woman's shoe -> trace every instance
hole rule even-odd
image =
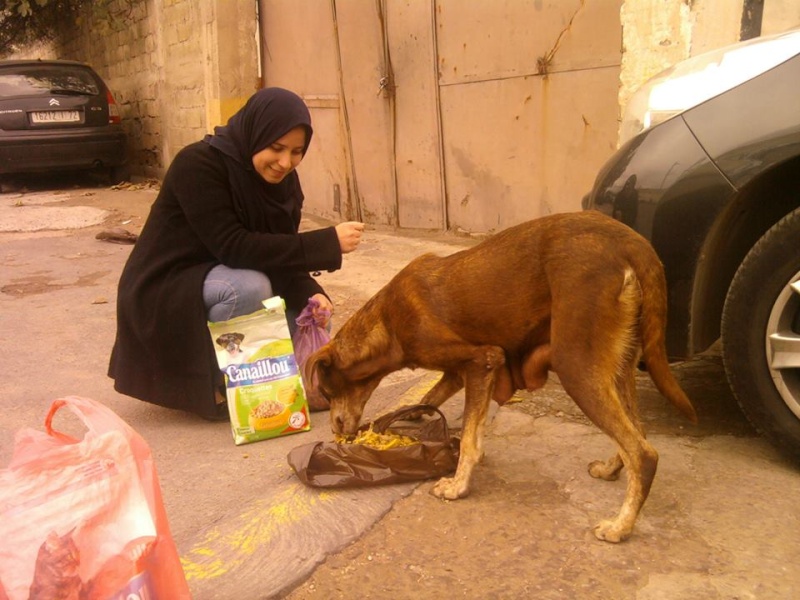
[[[215,412],[212,416],[207,414],[201,415],[204,419],[211,421],[230,421],[225,387],[220,388],[215,388],[215,401],[216,399]]]

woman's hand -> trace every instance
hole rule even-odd
[[[359,222],[344,222],[335,226],[336,231],[342,253],[345,254],[354,251],[358,246],[361,240],[361,236],[364,229],[364,224]]]
[[[320,304],[312,312],[315,322],[321,327],[327,327],[334,309],[330,300],[324,294],[318,293],[311,297]]]

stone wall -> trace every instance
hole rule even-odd
[[[129,133],[130,159],[134,174],[161,177],[176,152],[186,145],[200,139],[215,126],[225,122],[259,86],[255,3],[251,0],[116,0],[112,6],[112,21],[98,22],[88,13],[81,26],[65,31],[61,42],[52,49],[53,57],[85,61],[92,64],[105,79],[120,106],[124,126]]]

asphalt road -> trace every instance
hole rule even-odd
[[[790,598],[800,587],[800,505],[800,473],[750,430],[732,403],[715,357],[675,368],[697,406],[702,422],[696,429],[685,424],[642,376],[643,419],[662,460],[652,493],[631,540],[618,547],[595,541],[589,531],[594,521],[618,509],[622,488],[588,478],[584,465],[612,450],[606,438],[585,420],[554,380],[542,391],[496,411],[487,433],[487,457],[476,473],[477,491],[467,499],[445,504],[426,493],[429,483],[322,492],[302,486],[286,463],[286,454],[296,445],[331,438],[326,413],[313,413],[310,432],[235,447],[228,427],[117,395],[105,373],[113,338],[116,283],[131,246],[96,239],[97,233],[116,226],[137,233],[157,192],[145,183],[117,190],[80,183],[0,194],[0,326],[5,338],[0,396],[4,417],[0,423],[0,466],[9,462],[15,432],[25,427],[40,428],[52,400],[78,394],[107,404],[147,440],[155,458],[170,524],[195,599],[328,598],[362,597],[431,598],[443,597]],[[342,322],[412,258],[425,252],[451,253],[475,241],[447,235],[407,234],[369,229],[360,250],[345,257],[343,270],[322,276]],[[418,400],[434,382],[433,373],[403,371],[387,378],[368,406],[366,418]],[[529,556],[512,537],[520,530],[549,542]],[[66,415],[57,417],[56,427],[67,433],[82,435],[81,426]],[[453,425],[458,426],[459,406],[456,400],[446,408]],[[503,578],[491,594],[484,585],[495,576]],[[535,504],[521,512],[520,498]],[[484,509],[491,517],[473,518]],[[321,224],[309,218],[306,228]]]

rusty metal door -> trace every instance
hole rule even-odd
[[[432,39],[432,1],[390,2],[383,0],[259,0],[264,86],[282,86],[299,93],[310,107],[315,134],[308,155],[299,168],[306,197],[306,210],[329,219],[361,219],[371,224],[443,230],[445,224],[434,57]],[[391,54],[397,54],[402,87],[392,85],[398,75],[391,72]],[[396,23],[395,31],[388,31],[388,23]]]
[[[309,211],[331,219],[358,218],[375,225],[490,232],[545,214],[579,209],[581,197],[590,189],[595,173],[616,146],[621,45],[620,0],[266,0],[260,0],[265,85],[282,85],[301,93],[311,108],[316,133],[308,156],[300,167]]]
[[[393,163],[395,171],[398,202],[398,220],[401,227],[445,230],[448,226],[446,210],[439,96],[436,51],[435,0],[381,0],[382,16],[386,47],[384,61],[389,78],[387,94],[392,117]]]
[[[618,94],[621,53],[620,0],[379,0],[388,48],[384,56],[393,98],[392,115],[393,162],[395,170],[399,224],[405,227],[440,228],[473,232],[493,232],[548,213],[579,210],[582,196],[590,189],[596,172],[617,144]]]
[[[579,210],[582,196],[590,189],[597,170],[616,146],[621,45],[620,0],[499,0],[467,3],[457,0],[436,0],[436,38],[449,227],[489,233],[549,213]]]
[[[397,211],[391,162],[390,113],[388,104],[379,91],[382,74],[383,50],[378,6],[374,0],[347,2],[331,0],[259,0],[259,11],[263,86],[278,86],[293,90],[302,96],[311,110],[314,135],[308,154],[298,169],[306,197],[305,210],[333,221],[357,219],[373,224],[397,225]]]

